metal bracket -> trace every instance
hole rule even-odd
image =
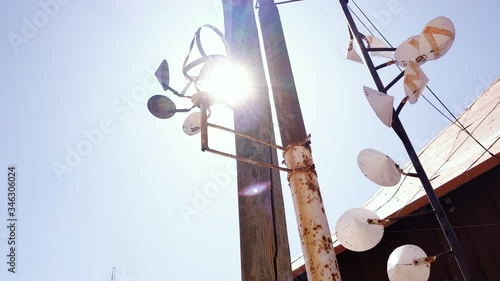
[[[419,213],[407,215],[406,216],[396,217],[384,219],[370,219],[372,218],[367,219],[367,223],[369,224],[378,225],[382,225],[384,226],[388,224],[388,223],[395,222],[401,220],[406,219],[423,216],[429,215],[431,214],[435,214],[435,211],[433,210],[429,210],[431,211],[427,211]]]
[[[200,103],[201,115],[201,150],[209,152],[226,157],[254,165],[286,172],[293,172],[293,170],[279,166],[274,165],[267,163],[258,161],[240,156],[236,155],[213,149],[209,147],[208,138],[208,127],[210,127],[231,133],[239,136],[253,141],[277,149],[283,150],[286,149],[278,145],[259,140],[250,136],[237,132],[234,130],[225,127],[210,123],[207,122],[208,116],[207,112],[208,110],[208,104],[203,102]]]
[[[276,3],[275,1],[275,5],[285,4],[293,2],[297,2],[302,1],[304,0],[288,0],[279,2]],[[255,4],[255,9],[259,9],[260,8],[259,1],[260,0],[257,0]]]

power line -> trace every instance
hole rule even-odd
[[[352,9],[349,5],[348,7],[349,9],[354,15],[358,20],[366,29],[373,37],[375,35],[372,32],[359,17]]]
[[[355,1],[352,1],[357,8],[363,15],[377,32],[385,41],[390,47],[393,47],[390,43],[385,37],[373,23],[363,11],[356,3]],[[373,33],[367,28],[369,32],[373,35]]]
[[[444,104],[429,86],[426,86],[426,87],[433,95],[438,101],[454,119],[456,123],[458,123],[463,130],[479,145],[488,153],[490,154],[490,156],[500,159],[499,157],[495,155],[490,151],[472,135],[466,128]]]

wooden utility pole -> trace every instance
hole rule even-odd
[[[284,210],[284,206],[279,171],[264,168],[238,161],[237,165],[239,217],[240,228],[241,269],[243,281],[292,281],[291,264]],[[269,91],[264,72],[264,68],[253,7],[253,0],[222,0],[224,13],[225,35],[230,47],[229,59],[241,63],[250,71],[254,85],[253,94],[241,104],[234,108],[234,126],[236,131],[270,143],[275,143],[274,133],[272,123]],[[278,164],[276,150],[267,146],[259,144],[247,139],[236,136],[236,155],[267,163]]]

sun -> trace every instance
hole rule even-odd
[[[251,92],[253,83],[249,72],[244,65],[235,63],[224,57],[222,57],[217,59],[209,60],[203,68],[202,72],[200,75],[200,83],[204,91],[206,91],[212,94],[216,102],[223,103],[232,106],[236,105],[244,100]]]

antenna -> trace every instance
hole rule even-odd
[[[112,268],[111,281],[115,281],[116,275],[116,267],[114,267]]]

